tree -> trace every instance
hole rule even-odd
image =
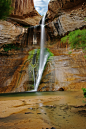
[[[11,14],[12,10],[13,9],[11,5],[12,5],[12,0],[0,0],[0,19],[7,19],[5,18]]]

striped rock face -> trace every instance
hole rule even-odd
[[[33,0],[12,0],[12,5],[14,9],[14,10],[12,14],[12,15],[17,16],[23,16],[28,14],[34,10],[34,5]]]
[[[48,21],[49,22],[54,20],[55,18],[60,16],[63,15],[63,14],[65,11],[70,12],[68,11],[75,9],[73,8],[77,8],[75,7],[80,5],[83,6],[81,5],[86,6],[82,4],[85,4],[86,0],[50,0],[49,4],[48,5],[47,17],[46,18]]]
[[[36,10],[34,6],[34,4],[33,0],[12,0],[12,4],[13,10],[12,15],[11,13],[10,17],[12,20],[24,25],[32,25],[33,26],[38,25],[42,17]]]

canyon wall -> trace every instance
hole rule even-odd
[[[11,15],[14,16],[18,16],[23,17],[23,16],[28,14],[34,10],[34,5],[33,0],[12,0],[12,5],[14,9]]]
[[[13,11],[9,18],[7,18],[7,21],[4,21],[0,20],[0,50],[1,52],[1,48],[4,44],[19,43],[21,44],[22,41],[24,45],[25,39],[26,38],[24,38],[27,32],[27,31],[28,30],[23,27],[20,26],[33,26],[38,25],[41,18],[40,14],[36,11],[34,7],[34,3],[33,0],[12,0]]]
[[[40,21],[42,16],[35,10],[34,4],[33,0],[12,0],[12,4],[13,10],[12,14],[10,16],[11,20],[12,20],[24,25],[30,25],[34,26],[39,24],[39,20]]]
[[[68,6],[68,8],[66,6],[67,5],[63,6],[64,8],[65,9],[61,8],[60,7],[60,3],[58,7],[57,5],[54,11],[54,3],[56,6],[57,2],[58,1],[59,4],[59,1],[58,0],[55,0],[57,1],[50,1],[49,6],[49,7],[46,17],[46,29],[48,37],[48,41],[49,39],[51,40],[59,37],[69,33],[71,31],[73,31],[77,29],[81,29],[86,28],[86,19],[85,21],[86,15],[86,6],[85,1],[82,5],[82,3],[79,3],[79,5],[72,7],[72,6],[72,5]],[[53,9],[51,10],[50,11],[50,6]],[[71,6],[71,8],[69,8],[70,6]],[[71,4],[70,1],[69,3]],[[74,5],[76,5],[75,3]],[[76,2],[77,4],[77,1]]]
[[[64,11],[70,12],[68,11],[73,10],[74,7],[78,6],[83,4],[83,2],[86,2],[86,0],[50,0],[48,7],[47,15],[46,20],[47,18],[49,22],[53,20],[55,20],[53,19],[63,14]]]

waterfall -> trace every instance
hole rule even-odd
[[[41,30],[41,35],[40,48],[40,52],[39,63],[39,67],[37,77],[34,88],[34,91],[37,91],[39,85],[41,80],[44,68],[46,63],[49,56],[49,52],[47,52],[44,48],[45,38],[44,34],[45,36],[45,24],[44,26],[45,22],[45,16],[47,15],[44,15],[42,19]]]

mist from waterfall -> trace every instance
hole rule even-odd
[[[42,19],[41,30],[41,35],[40,48],[40,52],[39,63],[39,67],[37,76],[36,83],[34,87],[34,91],[37,91],[39,85],[41,80],[44,68],[48,58],[49,54],[50,53],[46,51],[44,47],[45,39],[45,24],[44,26],[45,22],[45,16],[47,15],[44,15]]]

